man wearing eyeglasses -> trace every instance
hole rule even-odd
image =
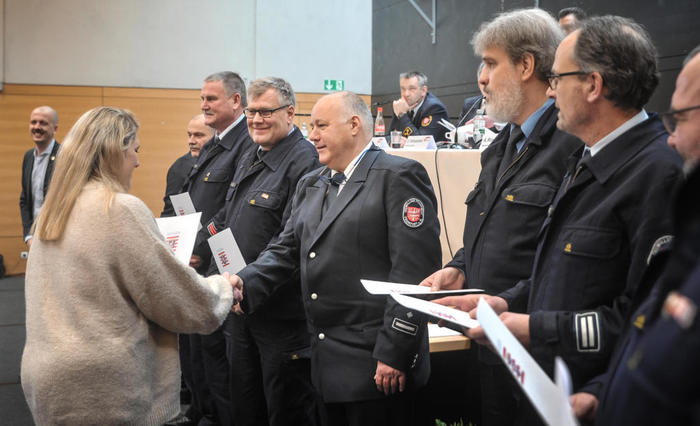
[[[323,400],[324,424],[358,426],[411,424],[415,391],[427,382],[430,370],[426,319],[418,313],[404,308],[386,296],[374,296],[365,291],[360,282],[362,278],[413,284],[439,265],[440,251],[436,201],[427,173],[419,163],[387,154],[372,144],[372,116],[362,97],[350,92],[341,92],[322,97],[312,109],[310,139],[315,145],[321,163],[326,166],[304,176],[297,186],[290,215],[284,229],[255,260],[239,273],[244,294],[243,309],[252,314],[263,308],[271,296],[282,290],[289,278],[299,271],[302,297],[311,337],[311,369],[314,386]]]
[[[659,116],[645,113],[643,108],[658,83],[655,49],[646,31],[632,20],[613,16],[592,18],[563,40],[556,53],[548,92],[559,108],[557,127],[582,139],[585,144],[570,159],[567,173],[540,232],[538,248],[530,278],[495,296],[487,298],[505,324],[529,351],[547,373],[552,374],[555,356],[561,356],[569,367],[575,392],[589,392],[589,380],[604,371],[636,295],[649,289],[638,286],[649,258],[657,253],[672,233],[668,206],[671,195],[682,174],[680,159],[666,143],[667,135]],[[473,311],[478,299],[465,297],[457,300],[446,298],[441,303],[458,304],[461,309]],[[534,410],[527,409],[518,415],[518,424],[536,424],[540,421]],[[485,342],[482,328],[468,330],[469,337]]]
[[[253,262],[268,244],[282,229],[292,209],[292,197],[299,178],[320,166],[317,153],[294,124],[295,94],[290,84],[281,78],[269,77],[255,80],[248,87],[248,106],[243,110],[249,133],[254,143],[244,152],[226,193],[225,207],[200,230],[205,239],[229,227],[247,264]],[[310,378],[309,335],[301,299],[298,274],[291,274],[288,283],[271,297],[263,308],[250,315],[241,311],[229,315],[224,324],[233,408],[233,421],[236,426],[277,425],[313,425],[314,393]],[[212,261],[209,273],[216,273],[216,262]]]
[[[496,121],[510,122],[481,156],[482,169],[477,183],[467,198],[467,212],[462,247],[444,268],[432,274],[421,283],[436,289],[480,288],[491,294],[496,294],[529,277],[537,246],[537,236],[566,170],[566,158],[583,145],[580,140],[556,128],[557,112],[553,100],[547,98],[547,78],[554,60],[554,53],[563,35],[555,20],[542,9],[527,9],[504,13],[482,26],[472,40],[475,53],[481,56],[484,65],[478,77],[485,93],[487,114]],[[479,378],[482,424],[505,425],[512,424],[521,394],[514,386],[510,371],[488,348],[476,347],[479,363],[472,363]]]
[[[675,197],[674,212],[675,238],[660,250],[664,255],[653,257],[643,283],[654,283],[653,289],[627,322],[627,329],[616,350],[606,374],[593,380],[601,387],[599,393],[574,394],[574,410],[581,417],[594,420],[601,425],[649,425],[664,424],[683,425],[696,424],[699,399],[697,379],[698,372],[697,353],[700,343],[697,308],[700,303],[700,204],[698,196],[700,188],[700,73],[700,46],[689,55],[677,80],[670,111],[661,116],[670,134],[668,143],[683,156],[686,181]]]
[[[206,76],[201,91],[201,108],[206,124],[215,130],[215,136],[203,146],[195,164],[189,172],[184,188],[189,193],[196,211],[202,213],[201,221],[204,225],[218,212],[223,208],[228,188],[241,156],[254,143],[250,140],[243,110],[246,105],[246,90],[244,81],[237,73],[225,71]],[[203,417],[199,424],[232,424],[226,346],[222,328],[209,335],[190,335],[190,353],[193,375],[193,403]],[[211,253],[206,240],[199,238],[196,243],[190,265],[202,273],[206,273]]]

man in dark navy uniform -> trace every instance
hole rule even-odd
[[[447,265],[420,283],[436,289],[480,288],[493,295],[510,288],[517,281],[529,278],[537,245],[537,236],[566,170],[566,159],[583,144],[580,140],[556,128],[557,110],[546,94],[549,84],[546,77],[551,69],[556,49],[563,35],[555,20],[542,9],[528,9],[504,13],[482,27],[472,40],[476,54],[481,56],[485,65],[478,80],[486,95],[488,115],[496,120],[510,123],[481,155],[482,169],[478,181],[467,199],[467,213],[463,239],[464,245]],[[519,395],[508,368],[488,349],[477,346],[482,404],[482,424],[493,425],[512,425]]]
[[[501,316],[502,321],[530,352],[546,372],[552,375],[555,356],[561,356],[570,368],[574,391],[585,391],[589,380],[604,372],[636,294],[652,247],[672,233],[668,205],[669,197],[682,175],[680,157],[666,145],[667,134],[658,115],[648,115],[643,108],[658,83],[655,49],[646,31],[631,20],[612,16],[593,18],[583,23],[582,28],[567,36],[557,49],[548,92],[559,108],[557,127],[581,138],[585,144],[570,159],[568,170],[541,229],[531,277],[487,300]],[[539,420],[533,409],[524,403],[518,415],[518,424],[536,424]],[[441,302],[458,304],[461,309],[471,311],[476,305],[478,297],[466,297]],[[470,337],[485,341],[481,327],[467,331]]]
[[[290,84],[283,79],[270,77],[251,81],[248,90],[248,106],[244,111],[249,132],[254,142],[242,156],[227,192],[225,206],[200,232],[208,237],[228,227],[232,231],[246,263],[253,262],[273,238],[279,234],[291,212],[292,199],[297,183],[302,176],[320,166],[316,151],[294,124],[295,94]],[[224,326],[230,372],[230,388],[233,406],[233,421],[236,426],[276,425],[314,425],[315,394],[310,380],[309,337],[298,282],[298,274],[292,274],[291,278],[293,282],[276,292],[262,308],[251,314],[243,313],[229,315]],[[215,273],[216,265],[212,260],[210,272]]]
[[[389,131],[401,131],[403,139],[413,135],[432,135],[436,142],[446,140],[445,134],[447,129],[438,123],[442,119],[448,120],[447,110],[443,103],[435,96],[428,92],[427,77],[423,72],[413,71],[400,74],[400,81],[401,97],[393,102],[393,117]]]
[[[312,130],[310,136],[325,167],[306,175],[297,186],[290,216],[282,232],[257,259],[239,273],[244,293],[243,310],[252,314],[263,308],[276,291],[281,291],[298,269],[301,276],[301,293],[311,337],[311,363],[313,384],[323,400],[323,411],[326,425],[378,425],[411,424],[413,392],[426,383],[430,370],[426,319],[421,315],[404,308],[385,296],[373,296],[364,290],[360,282],[361,278],[414,284],[440,265],[439,225],[436,214],[436,201],[426,170],[417,162],[388,154],[372,145],[372,118],[368,107],[360,97],[348,91],[321,97],[312,110]]]
[[[683,69],[678,77],[669,112],[663,118],[670,135],[667,142],[683,156],[687,180],[677,194],[674,209],[674,238],[660,242],[650,253],[650,267],[645,277],[645,282],[654,282],[651,292],[628,321],[627,332],[620,342],[606,374],[592,381],[603,389],[590,388],[591,393],[579,393],[571,396],[575,413],[585,420],[595,419],[599,425],[655,425],[659,424],[690,425],[700,423],[700,414],[697,409],[700,402],[698,379],[700,369],[697,359],[700,348],[697,308],[700,303],[700,169],[700,59],[699,46],[689,56]]]
[[[205,124],[203,114],[199,114],[191,119],[187,126],[187,130],[189,151],[174,162],[168,170],[166,181],[166,189],[164,199],[164,207],[160,217],[167,217],[175,215],[170,198],[170,195],[178,194],[182,192],[182,188],[188,177],[190,171],[201,151],[203,145],[213,137],[213,129]]]
[[[201,93],[201,108],[205,118],[205,124],[215,129],[215,136],[205,144],[195,164],[191,170],[184,188],[190,194],[195,210],[202,213],[201,222],[206,225],[212,217],[223,208],[226,194],[242,154],[253,145],[248,133],[248,129],[243,111],[247,104],[245,83],[238,74],[227,71],[213,74],[205,78]],[[195,397],[201,404],[200,410],[203,415],[199,425],[215,424],[232,425],[231,401],[229,395],[228,364],[226,356],[226,347],[224,335],[221,328],[209,335],[191,335],[190,344],[191,357],[194,365],[193,372],[202,371],[203,374],[194,374],[195,383],[192,390]],[[206,272],[211,255],[206,239],[198,238],[190,264],[201,273]]]

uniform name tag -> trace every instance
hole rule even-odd
[[[392,328],[400,332],[411,335],[416,336],[418,329],[418,325],[409,322],[395,317],[392,323]]]

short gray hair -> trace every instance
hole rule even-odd
[[[531,54],[535,61],[535,76],[545,82],[551,71],[556,49],[564,36],[563,32],[553,17],[543,10],[535,8],[522,9],[501,13],[491,21],[483,23],[471,40],[475,53],[480,56],[487,48],[498,47],[506,51],[511,60],[514,64],[520,61],[527,54]]]
[[[295,94],[289,82],[281,78],[273,77],[265,77],[254,80],[250,83],[248,89],[248,93],[249,97],[254,99],[262,95],[270,89],[276,90],[280,105],[289,105],[296,106],[295,99]]]
[[[241,96],[241,105],[244,109],[247,106],[246,91],[245,83],[242,77],[237,73],[229,71],[222,71],[209,75],[203,81],[208,82],[221,81],[224,91],[225,96],[229,98],[237,93]]]
[[[423,73],[419,71],[410,71],[408,72],[400,73],[400,79],[404,79],[417,78],[420,87],[426,86],[428,82],[428,80],[427,76]]]
[[[599,72],[608,91],[605,97],[617,107],[626,110],[643,108],[650,98],[659,82],[659,74],[657,64],[657,51],[647,31],[632,19],[609,15],[590,18],[583,22],[573,53],[573,59],[584,72]]]
[[[348,119],[352,116],[358,116],[360,119],[364,133],[368,140],[373,136],[373,120],[370,109],[361,97],[353,92],[345,91],[339,93],[342,103],[344,111],[348,114]]]

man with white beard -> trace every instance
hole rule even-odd
[[[567,157],[583,144],[580,140],[556,129],[557,113],[553,100],[547,98],[548,79],[556,48],[564,36],[556,21],[547,13],[539,9],[524,9],[501,14],[491,21],[483,24],[472,40],[475,53],[481,56],[485,65],[479,76],[479,85],[484,88],[488,116],[497,121],[509,123],[481,156],[482,170],[478,181],[466,201],[468,206],[462,248],[446,266],[425,279],[421,284],[436,289],[482,288],[489,294],[497,294],[529,276],[537,246],[537,235],[565,173]],[[496,355],[482,347],[478,347],[478,364],[482,399],[482,424],[495,425],[512,424],[520,394],[513,389],[516,385],[507,369]]]

